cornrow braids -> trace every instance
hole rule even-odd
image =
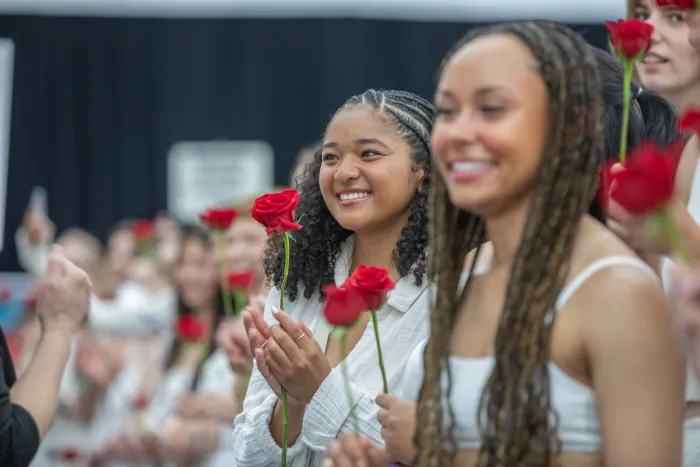
[[[548,90],[550,129],[527,220],[512,268],[502,312],[495,338],[495,365],[481,398],[479,422],[483,441],[477,466],[492,467],[539,467],[553,465],[560,450],[556,435],[557,416],[551,413],[549,384],[550,338],[556,301],[567,272],[577,227],[595,194],[597,157],[602,149],[602,97],[595,57],[583,39],[568,28],[548,21],[505,23],[472,31],[447,54],[442,67],[460,49],[476,38],[494,34],[513,35],[526,44],[539,63],[539,71]],[[452,428],[443,421],[443,397],[450,397],[449,357],[451,327],[469,291],[469,279],[459,296],[458,283],[467,254],[475,248],[478,256],[478,246],[484,242],[484,220],[453,205],[448,196],[445,180],[436,172],[431,189],[430,206],[431,211],[429,277],[437,281],[437,293],[431,317],[431,333],[424,357],[425,375],[419,398],[416,440],[419,454],[416,465],[424,467],[452,466],[455,450],[452,441]],[[441,376],[446,370],[448,375],[447,396],[441,388]]]
[[[381,112],[395,128],[397,133],[409,146],[414,169],[422,168],[424,172],[421,186],[414,196],[406,225],[403,229],[392,255],[392,260],[402,278],[413,273],[416,285],[421,285],[427,268],[426,252],[428,243],[428,195],[431,177],[430,164],[430,140],[434,115],[434,110],[430,102],[417,95],[403,91],[370,89],[362,94],[351,97],[336,113],[355,106],[364,105]],[[300,199],[296,214],[303,215],[303,229],[294,233],[290,259],[294,267],[290,268],[285,293],[290,300],[296,300],[302,287],[304,297],[309,299],[325,285],[334,283],[335,262],[342,244],[352,233],[341,226],[333,217],[324,202],[318,181],[322,163],[320,149],[315,155],[313,162],[307,166],[299,187]],[[265,271],[269,281],[280,287],[283,275],[284,253],[280,239],[275,236],[269,240],[264,262]]]

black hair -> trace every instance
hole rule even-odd
[[[676,113],[672,104],[662,96],[654,91],[643,89],[633,80],[630,90],[631,99],[627,145],[628,151],[638,145],[643,141],[649,141],[658,145],[665,147],[672,143],[678,136],[676,124]],[[601,163],[618,157],[621,132],[624,101],[623,89],[624,85],[624,67],[618,59],[605,50],[590,46],[593,51],[598,65],[604,102],[604,148],[600,158]],[[605,216],[599,202],[595,199],[590,206],[589,214],[604,223]]]
[[[222,318],[226,316],[223,304],[223,295],[218,285],[215,297],[215,316],[209,340],[208,350],[206,355],[204,355],[197,367],[191,385],[190,389],[195,391],[199,382],[202,368],[207,359],[212,355],[216,348],[215,338],[218,327]],[[180,230],[182,240],[179,261],[182,259],[182,253],[187,244],[191,241],[195,241],[199,242],[209,249],[213,249],[213,244],[209,232],[201,227],[194,225],[181,225]],[[169,348],[165,361],[165,371],[169,370],[177,359],[182,349],[182,342],[176,339],[174,339]],[[188,316],[194,315],[195,311],[186,305],[178,292],[177,303],[177,317]]]
[[[403,138],[410,148],[412,160],[415,166],[423,168],[424,174],[421,187],[416,192],[413,199],[408,220],[400,235],[392,260],[402,278],[413,272],[416,284],[420,285],[426,272],[426,251],[428,243],[428,190],[430,183],[430,138],[435,110],[428,101],[417,95],[403,91],[370,89],[362,94],[351,97],[336,113],[351,107],[363,105],[379,110],[389,116],[399,136]],[[322,153],[319,149],[315,155],[313,162],[307,166],[299,187],[300,199],[296,216],[303,215],[303,229],[294,233],[290,260],[294,267],[290,268],[285,293],[290,300],[296,300],[301,286],[305,298],[309,299],[325,285],[334,283],[335,262],[342,244],[352,233],[341,226],[331,214],[323,199],[318,182],[322,161]],[[282,284],[284,253],[280,236],[276,235],[270,239],[264,262],[266,276],[278,287]]]

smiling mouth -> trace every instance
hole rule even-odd
[[[642,63],[647,64],[661,64],[666,63],[669,61],[667,59],[657,56],[651,55],[653,56],[646,56],[642,61]]]
[[[371,197],[371,192],[354,192],[352,193],[341,193],[336,196],[340,204],[344,206],[357,204],[363,202]]]

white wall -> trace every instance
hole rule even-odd
[[[597,23],[607,20],[614,20],[624,15],[624,2],[620,0],[0,0],[0,13],[62,15],[213,18],[218,17],[340,17],[474,22],[523,18],[535,18],[574,23]]]

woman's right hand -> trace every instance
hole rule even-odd
[[[386,467],[389,459],[385,451],[371,445],[367,439],[359,437],[353,434],[344,434],[337,439],[330,447],[325,461],[322,467]]]
[[[385,448],[390,458],[403,464],[410,465],[414,460],[417,454],[414,442],[416,419],[416,403],[402,399],[392,394],[379,394],[376,399],[376,403],[383,409],[378,412],[377,418],[382,426],[381,435],[385,442]]]
[[[282,386],[271,372],[266,362],[262,347],[272,335],[270,326],[266,323],[261,314],[256,312],[251,307],[247,307],[242,316],[245,327],[249,340],[250,349],[257,363],[258,369],[270,388],[281,400]],[[287,403],[300,407],[305,406],[304,402],[294,397],[287,393]]]

